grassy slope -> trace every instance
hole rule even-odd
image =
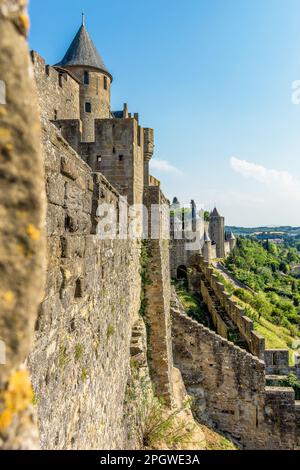
[[[187,314],[201,323],[207,324],[207,312],[202,307],[199,299],[196,295],[191,292],[189,292],[179,285],[177,283],[176,287],[176,291],[179,298]]]
[[[247,306],[254,314],[254,329],[265,337],[266,343],[266,349],[288,349],[290,354],[290,363],[292,366],[294,361],[293,354],[294,350],[292,349],[292,345],[296,338],[292,337],[288,329],[282,326],[278,326],[272,323],[266,319],[262,317],[259,320],[252,307],[246,304],[239,299],[237,297],[233,296],[238,303],[243,306]],[[235,288],[233,284],[229,280],[224,278],[223,274],[218,270],[214,269],[218,276],[218,278],[225,286],[227,292],[232,293]]]
[[[275,325],[263,318],[259,319],[261,320],[255,322],[255,330],[264,336],[266,341],[266,349],[288,349],[290,354],[290,360],[291,366],[293,363],[293,355],[294,351],[291,347],[292,343],[296,340],[290,334],[288,330],[284,327]]]
[[[258,320],[258,316],[254,321],[254,329],[265,337],[267,349],[288,349],[290,353],[290,357],[291,365],[293,362],[293,352],[292,345],[295,340],[290,334],[288,329],[284,327],[275,325],[266,319],[262,317]],[[183,289],[177,286],[177,293],[180,300],[187,313],[194,318],[201,320],[205,319],[206,313],[202,310],[197,298],[194,294]],[[224,279],[224,277],[218,271],[218,278],[224,283],[226,288],[228,288],[229,281]],[[244,302],[237,298],[235,299],[241,304]]]

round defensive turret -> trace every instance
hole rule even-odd
[[[101,119],[110,118],[111,114],[110,107],[110,93],[112,78],[87,31],[85,25],[84,16],[83,14],[82,24],[63,59],[55,66],[67,70],[79,80],[80,84],[80,115],[82,122],[82,142],[90,142],[95,140],[95,119]]]

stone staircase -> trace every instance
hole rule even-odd
[[[267,374],[266,377],[266,385],[272,387],[277,387],[286,386],[284,385],[287,378],[287,376],[285,375],[275,375]]]
[[[142,319],[138,320],[133,327],[132,331],[132,335],[130,345],[130,351],[131,359],[139,364],[140,367],[147,367],[147,360],[146,349],[147,351],[146,342],[146,332],[145,325]]]
[[[180,369],[188,392],[194,399],[195,415],[200,422],[208,422],[214,425],[223,432],[227,433],[244,449],[291,449],[298,450],[300,446],[300,401],[296,401],[293,389],[283,384],[288,375],[279,374],[280,368],[266,374],[265,363],[256,356],[248,352],[245,347],[234,344],[221,334],[209,329],[187,315],[174,290],[171,303],[172,323],[172,333],[175,365]],[[205,303],[213,316],[217,314],[222,322],[221,327],[231,327],[231,322],[227,318],[222,306],[214,294],[205,284],[207,296],[212,298]]]
[[[240,333],[236,326],[227,313],[221,304],[213,289],[203,275],[201,281],[205,287],[209,297],[204,299],[216,330],[218,334],[219,334],[243,349],[249,352],[249,348],[247,343]],[[290,369],[289,364],[288,351],[282,350],[266,350],[265,358],[266,366],[266,387],[287,387],[286,383]],[[272,367],[268,366],[269,362],[272,361],[271,356],[273,352],[277,357],[278,365]]]
[[[204,292],[202,288],[203,299],[207,307],[211,317],[212,321],[217,332],[219,334],[243,349],[248,351],[248,347],[247,343],[241,335],[238,329],[228,315],[225,309],[223,308],[214,291],[206,280],[204,276],[202,276],[201,281],[205,287],[208,294],[208,298]]]

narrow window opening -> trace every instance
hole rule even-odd
[[[98,155],[97,157],[97,161],[99,164],[102,160],[102,159],[101,155]]]
[[[108,88],[108,81],[106,76],[104,76],[104,89],[107,90]]]
[[[84,73],[84,85],[89,85],[90,81],[89,73],[90,72],[86,71]]]
[[[124,156],[123,155],[119,155],[119,161],[122,162],[124,158]]]
[[[63,85],[63,80],[62,82],[63,78],[63,76],[60,72],[59,75],[59,86],[62,87]]]
[[[72,220],[70,216],[68,214],[65,218],[65,222],[64,227],[65,225],[65,230],[68,232],[72,231]]]
[[[116,148],[114,146],[113,148],[113,154],[117,153],[116,152]]]
[[[120,233],[120,206],[118,202],[117,204],[117,235],[121,234]]]
[[[56,109],[54,111],[54,120],[57,120],[58,116],[58,113]]]
[[[90,113],[92,112],[92,108],[91,103],[87,102],[85,104],[85,112]]]
[[[74,297],[77,298],[82,298],[83,294],[82,296],[82,284],[80,279],[77,279],[76,282],[75,293]]]

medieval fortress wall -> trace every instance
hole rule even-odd
[[[80,119],[80,104],[79,100],[80,86],[78,81],[65,71],[60,71],[46,64],[45,60],[40,55],[33,50],[31,53],[31,58],[34,65],[34,73],[37,92],[40,106],[41,114],[46,118],[51,121],[62,119],[75,120]]]
[[[205,261],[210,262],[217,259],[226,257],[234,248],[236,243],[236,239],[232,232],[225,234],[225,218],[219,214],[216,208],[209,214],[209,221],[204,221],[204,210],[198,212],[195,202],[191,200],[191,206],[189,215],[187,215],[187,208],[180,207],[178,199],[174,198],[171,208],[172,210],[170,224],[170,254],[171,278],[178,278],[178,269],[183,270],[187,270],[188,266],[192,263],[195,254],[202,255]]]
[[[299,409],[294,400],[294,391],[289,388],[266,387],[265,372],[265,364],[261,360],[188,317],[179,301],[173,292],[172,305],[172,325],[174,349],[174,363],[181,371],[188,393],[194,397],[194,411],[199,418],[208,422],[217,424],[219,428],[227,432],[246,449],[293,449],[299,433]]]
[[[225,288],[223,284],[219,282],[216,274],[214,274],[213,268],[209,266],[208,262],[201,260],[200,261],[201,270],[203,274],[201,282],[201,292],[203,297],[206,301],[209,310],[212,317],[218,334],[226,338],[228,334],[228,329],[217,310],[211,294],[213,292],[224,311],[237,328],[240,334],[245,341],[250,352],[255,356],[265,361],[265,338],[261,335],[254,331],[254,322],[246,315],[245,311],[236,301],[232,299],[230,295],[225,292]]]
[[[111,78],[99,56],[96,64],[71,69],[65,59],[56,67],[47,66],[40,56],[33,52],[30,65],[25,39],[23,6],[18,9],[0,11],[0,21],[4,44],[0,43],[0,68],[4,70],[8,93],[8,109],[0,108],[0,148],[8,163],[3,168],[4,191],[0,199],[0,208],[8,224],[0,229],[3,241],[0,268],[8,279],[0,296],[0,333],[7,345],[8,364],[0,367],[0,448],[9,448],[82,449],[116,449],[139,448],[142,426],[154,393],[170,407],[174,405],[174,363],[180,370],[189,393],[195,397],[195,415],[236,439],[243,448],[296,448],[299,431],[299,405],[295,405],[293,389],[265,387],[265,363],[262,356],[263,343],[254,333],[248,321],[233,308],[207,266],[199,258],[197,265],[201,275],[194,281],[194,289],[201,289],[201,276],[207,288],[207,305],[212,288],[225,310],[234,318],[249,347],[249,353],[187,317],[176,297],[171,303],[170,271],[175,277],[178,267],[191,265],[194,252],[187,254],[182,240],[170,245],[165,233],[164,212],[169,203],[160,188],[159,182],[148,173],[154,145],[153,130],[141,128],[137,114],[131,115],[125,105],[122,111],[111,112],[109,106]],[[128,198],[125,204],[144,203],[151,213],[153,204],[162,208],[155,216],[157,237],[143,242],[139,239],[115,237],[100,238],[98,233],[103,216],[99,208],[107,203],[120,212],[120,196]],[[207,260],[227,253],[234,245],[234,239],[224,240],[224,218],[213,210],[213,222],[204,237],[203,253]],[[17,409],[8,409],[4,398],[15,383],[20,384],[20,370],[22,391],[27,390],[28,396]],[[91,42],[83,24],[77,36],[89,49]],[[33,401],[24,367],[25,358],[34,389]],[[269,352],[268,368],[277,360],[278,352]],[[141,274],[141,264],[146,261],[146,283]],[[15,83],[21,75],[20,92],[15,94]],[[40,120],[42,143],[37,140]],[[37,112],[36,93],[39,99],[40,117]],[[149,233],[153,227],[151,216],[148,221]],[[38,419],[38,434],[34,416]],[[127,221],[132,222],[130,210]],[[66,58],[73,57],[69,50]]]
[[[139,242],[118,240],[98,240],[95,231],[97,220],[96,210],[99,204],[105,202],[118,206],[118,194],[101,174],[92,174],[90,168],[82,161],[61,137],[58,130],[51,124],[46,124],[43,134],[43,154],[45,159],[46,181],[46,190],[48,201],[47,224],[47,280],[44,299],[41,305],[36,325],[36,342],[29,361],[38,409],[42,447],[51,448],[122,448],[124,444],[123,407],[129,371],[131,330],[138,319],[140,301],[140,278],[138,269],[140,252]]]
[[[62,137],[60,131],[44,120],[44,148],[48,205],[47,227],[49,257],[46,296],[40,310],[37,325],[37,341],[29,360],[38,403],[41,443],[46,448],[124,448],[128,439],[127,425],[128,413],[124,419],[124,408],[132,409],[126,397],[131,378],[130,365],[132,346],[132,333],[139,322],[141,288],[140,267],[140,241],[109,240],[103,241],[97,239],[97,209],[100,203],[111,203],[117,208],[119,194],[99,171],[94,172]],[[264,359],[264,340],[253,331],[253,323],[245,316],[240,307],[231,302],[207,263],[200,258],[199,263],[203,277],[201,283],[202,295],[213,315],[213,306],[205,285],[205,280],[216,294],[221,304],[233,319],[249,347],[250,354],[192,321],[184,315],[173,314],[173,337],[176,366],[181,370],[188,392],[196,398],[196,415],[201,419],[207,418],[233,437],[245,448],[294,448],[296,427],[296,410],[293,391],[289,389],[265,389],[265,364],[257,358]],[[159,240],[148,240],[150,282],[146,285],[147,303],[145,314],[148,331],[139,329],[142,342],[148,345],[148,368],[145,376],[154,384],[157,393],[172,404],[172,375],[173,363],[171,334],[169,244],[161,232]],[[131,169],[136,157],[127,144],[132,140],[136,145],[138,124],[135,118],[95,120],[96,142],[79,145],[91,166],[98,163],[97,169],[103,168],[109,178],[131,202],[140,202],[142,197],[151,214],[151,204],[168,204],[158,185],[143,187],[143,164],[135,169],[135,181]],[[52,106],[57,105],[57,95],[62,93],[60,85],[55,88],[44,71],[35,69],[36,77],[48,97],[53,93]],[[112,154],[108,151],[112,145],[126,156],[127,172],[111,165]],[[185,239],[177,242],[181,248],[178,263],[186,262],[187,267],[195,253],[186,251]],[[211,234],[215,230],[219,238],[224,223],[221,219],[221,229],[215,221]],[[66,88],[63,97],[72,95],[73,83],[69,80],[70,89]],[[101,162],[87,158],[94,153],[102,155]],[[226,337],[226,331],[221,328],[220,333]],[[52,429],[60,430],[55,436]],[[215,253],[222,251],[217,245]],[[149,234],[152,227],[149,219]]]
[[[100,221],[98,206],[110,203],[118,213],[120,195],[111,183],[98,171],[93,172],[90,166],[84,162],[86,157],[91,166],[98,164],[116,185],[131,203],[142,203],[144,192],[143,132],[139,137],[137,118],[95,120],[96,137],[103,144],[94,151],[102,156],[101,161],[88,159],[93,147],[98,147],[99,143],[80,143],[84,158],[80,157],[64,138],[57,123],[70,124],[65,106],[68,101],[71,111],[71,125],[75,122],[74,133],[80,129],[77,104],[79,100],[77,83],[68,75],[61,85],[58,72],[47,65],[37,53],[31,53],[40,101],[43,126],[43,148],[47,201],[47,280],[44,299],[41,305],[36,325],[36,342],[29,359],[38,410],[41,444],[43,448],[58,449],[103,448],[114,449],[137,445],[130,434],[134,435],[136,424],[131,415],[135,413],[146,414],[140,409],[145,398],[142,393],[139,404],[135,393],[134,406],[130,402],[128,391],[132,385],[131,360],[136,354],[137,336],[142,344],[150,344],[150,372],[143,362],[144,381],[153,382],[157,393],[171,403],[172,399],[171,377],[173,365],[171,344],[169,254],[168,243],[158,240],[152,241],[150,262],[152,282],[149,287],[147,308],[145,312],[149,338],[140,316],[141,283],[140,268],[141,240],[102,240],[97,237],[97,225]],[[145,204],[167,203],[159,186],[145,188]],[[125,160],[119,168],[106,164],[113,147],[123,154]],[[49,122],[49,117],[53,121],[53,110],[58,110],[56,125]],[[147,366],[147,353],[142,350],[144,360]]]

